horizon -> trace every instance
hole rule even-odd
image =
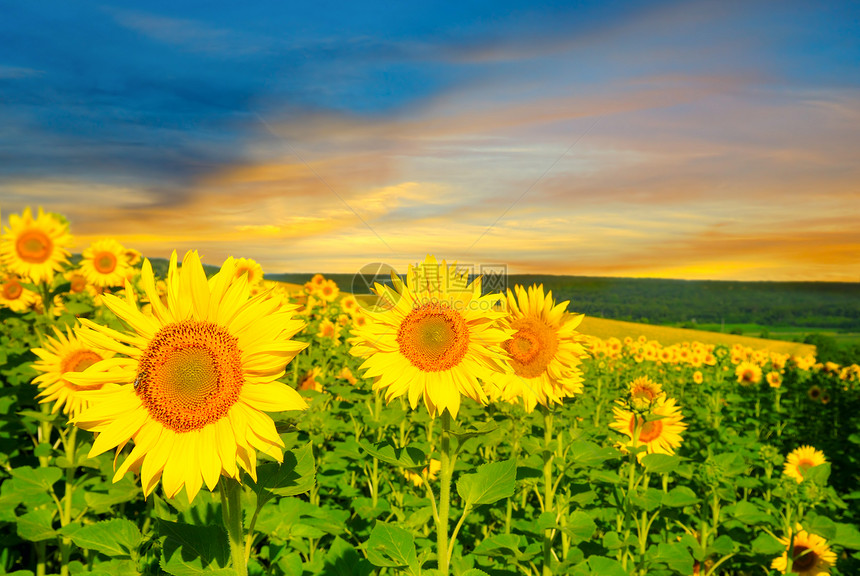
[[[0,214],[5,219],[29,206],[67,216],[76,252],[107,236],[152,258],[196,249],[210,261],[222,261],[229,255],[254,259],[266,270],[357,270],[367,262],[383,261],[401,270],[431,254],[451,262],[504,263],[517,274],[728,281],[857,283],[860,279],[860,204],[858,200],[860,133],[860,6],[850,2],[725,3],[714,1],[535,3],[508,1],[457,6],[370,3],[305,6],[178,5],[134,0],[120,4],[48,2],[10,6],[0,26],[8,50],[0,59]]]

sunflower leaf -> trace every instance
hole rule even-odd
[[[364,545],[368,560],[376,567],[392,567],[404,569],[408,573],[418,575],[420,571],[416,549],[413,535],[407,531],[395,525],[378,522],[374,527],[369,538]]]
[[[61,529],[60,533],[71,538],[72,542],[79,547],[99,552],[112,557],[125,557],[132,558],[137,555],[137,549],[142,540],[142,536],[137,526],[132,522],[123,518],[116,518],[111,520],[100,522],[82,527],[75,526],[72,530]]]
[[[17,519],[17,534],[22,539],[34,542],[48,540],[56,537],[56,531],[52,528],[53,518],[53,512],[49,509],[42,509],[30,512],[21,515]]]
[[[662,474],[668,473],[674,470],[680,464],[680,457],[676,456],[657,453],[649,454],[642,457],[642,464],[649,473]]]
[[[359,444],[362,449],[372,456],[379,460],[395,466],[411,469],[421,469],[427,466],[428,462],[426,454],[418,448],[413,446],[408,446],[401,448],[397,448],[388,440],[376,444],[372,444],[363,438]]]
[[[456,485],[457,491],[467,507],[493,503],[499,500],[510,497],[514,494],[516,482],[516,465],[514,460],[489,463],[479,466],[476,473],[463,475],[458,480]]]
[[[258,505],[261,506],[274,495],[283,496],[294,496],[308,491],[313,487],[315,480],[315,464],[311,446],[309,443],[301,448],[285,452],[282,464],[268,463],[257,467],[257,482],[249,479],[248,483],[257,494],[260,501]]]
[[[166,572],[175,576],[234,576],[236,571],[229,567],[229,549],[227,535],[220,526],[196,526],[163,520],[158,520],[158,534],[164,538],[160,566]]]

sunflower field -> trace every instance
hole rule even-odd
[[[0,237],[0,541],[0,573],[20,575],[395,575],[426,576],[677,575],[860,574],[860,367],[817,362],[813,354],[790,354],[732,344],[676,343],[667,345],[633,332],[602,339],[582,332],[575,302],[558,302],[540,286],[511,286],[505,293],[486,293],[477,279],[431,256],[376,288],[372,298],[339,293],[338,285],[318,274],[303,287],[268,282],[254,260],[230,258],[208,275],[197,252],[172,256],[165,274],[156,274],[148,258],[110,238],[92,243],[72,265],[69,225],[61,215],[29,209],[9,217]]]

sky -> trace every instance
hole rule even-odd
[[[26,1],[0,0],[0,208],[5,229],[9,215],[36,206],[67,216],[77,252],[108,236],[153,258],[197,248],[206,263],[218,265],[228,256],[253,258],[269,273],[306,272],[351,273],[374,261],[402,270],[428,255],[469,266],[506,266],[509,273],[734,280],[859,282],[860,276],[860,6],[855,2],[734,1],[580,2],[296,2]]]

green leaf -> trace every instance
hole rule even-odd
[[[681,461],[680,457],[674,455],[658,454],[648,454],[643,457],[641,461],[645,468],[649,473],[660,474],[668,473],[674,471],[679,465]]]
[[[72,530],[61,529],[60,533],[71,538],[72,542],[79,547],[96,551],[111,557],[119,557],[132,558],[137,555],[137,550],[142,540],[142,536],[135,523],[123,518],[117,518],[78,528],[77,526]]]
[[[649,511],[656,509],[661,505],[663,498],[663,493],[658,489],[647,487],[649,488],[639,489],[630,494],[630,502],[642,510]]]
[[[52,446],[48,443],[43,442],[37,445],[34,450],[33,455],[39,458],[48,457],[52,456],[53,450]]]
[[[84,493],[84,499],[88,507],[97,513],[105,513],[110,511],[113,506],[121,503],[130,501],[138,497],[141,493],[141,488],[132,480],[130,476],[126,476],[116,483],[109,486],[106,492],[94,489],[88,490]]]
[[[652,557],[652,561],[665,563],[673,570],[682,574],[691,574],[693,571],[693,558],[683,544],[676,542],[660,543],[657,545],[656,552]]]
[[[476,473],[463,475],[458,479],[456,487],[458,493],[468,507],[492,503],[511,496],[514,494],[516,482],[516,465],[514,460],[488,463],[479,466]]]
[[[735,518],[743,523],[748,525],[761,524],[772,524],[772,518],[757,506],[749,501],[741,501],[729,507],[727,511]]]
[[[25,540],[36,542],[50,539],[56,537],[56,532],[53,528],[53,511],[49,509],[41,509],[26,513],[16,519],[18,536]]]
[[[719,469],[723,476],[730,477],[745,473],[747,469],[747,465],[743,458],[740,454],[732,452],[717,454],[710,459]]]
[[[11,470],[10,473],[14,480],[14,491],[23,494],[29,494],[45,492],[51,492],[54,483],[60,480],[62,476],[62,472],[59,468],[53,467],[42,467],[38,468],[26,467],[19,467]]]
[[[498,428],[498,424],[494,422],[485,422],[478,426],[470,425],[469,428],[461,426],[456,422],[454,426],[450,431],[452,435],[458,438],[461,443],[468,439],[493,432]]]
[[[140,576],[140,570],[138,570],[137,561],[126,559],[124,560],[114,559],[107,562],[100,563],[96,565],[92,572],[81,571],[80,573],[90,576]]]
[[[592,538],[597,527],[592,518],[586,513],[582,511],[576,511],[569,515],[564,526],[560,529],[569,536],[570,536],[574,545]]]
[[[297,552],[293,552],[288,554],[280,556],[277,561],[277,565],[281,568],[286,576],[302,576],[303,570],[303,565],[301,555]]]
[[[608,558],[601,556],[590,556],[587,562],[591,570],[591,573],[596,576],[628,576],[627,572],[617,560]]]
[[[695,504],[699,501],[699,497],[689,488],[685,486],[679,486],[674,488],[667,493],[663,494],[662,501],[663,505],[670,507],[682,507]]]
[[[836,535],[837,527],[835,522],[824,516],[810,514],[804,523],[804,527],[808,532],[816,534],[828,540],[832,540]]]
[[[368,561],[360,557],[355,548],[339,537],[336,537],[330,546],[325,558],[324,567],[322,573],[323,576],[368,576],[373,572],[373,568]]]
[[[268,463],[257,467],[257,482],[249,479],[248,483],[261,500],[260,506],[271,498],[271,494],[282,496],[294,496],[308,491],[314,486],[315,478],[315,466],[311,444],[309,443],[301,448],[285,452],[283,463]]]
[[[707,548],[706,553],[707,556],[714,555],[725,556],[735,551],[735,542],[727,535],[721,535]]]
[[[855,526],[848,524],[840,523],[836,523],[836,531],[831,543],[845,548],[854,549],[860,549],[860,533]]]
[[[569,448],[569,452],[571,456],[570,460],[573,465],[580,466],[593,466],[609,459],[615,458],[621,453],[614,448],[600,446],[592,442],[585,440],[577,440],[572,443]]]
[[[228,568],[230,554],[227,536],[221,526],[196,526],[163,520],[158,520],[158,533],[164,539],[160,564],[164,571],[175,576],[235,576],[235,570]]]
[[[751,545],[752,551],[757,554],[768,556],[773,556],[786,550],[786,546],[781,543],[775,538],[769,534],[765,533],[761,533],[752,541]]]
[[[476,568],[471,568],[461,573],[461,576],[489,576],[488,573]]]
[[[18,412],[18,415],[34,419],[41,422],[52,423],[56,422],[61,418],[61,414],[59,412],[55,413],[43,413],[39,411],[29,410],[23,410]]]
[[[361,448],[374,457],[381,461],[394,466],[410,469],[421,469],[428,466],[428,459],[426,454],[418,448],[413,446],[408,446],[401,448],[397,448],[388,440],[376,444],[372,444],[366,440],[362,439],[359,444]]]
[[[394,525],[378,522],[374,527],[368,539],[363,546],[367,554],[367,559],[376,567],[392,567],[404,569],[417,576],[420,572],[416,549],[413,535],[407,531]]]
[[[804,480],[808,480],[820,485],[824,485],[827,484],[831,471],[831,464],[826,462],[819,465],[806,469],[803,473]]]

